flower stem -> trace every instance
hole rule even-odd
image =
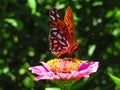
[[[61,87],[61,90],[70,90],[70,87]]]
[[[70,80],[57,80],[51,81],[57,84],[61,89],[62,90],[70,90],[71,86],[78,80],[72,79]]]

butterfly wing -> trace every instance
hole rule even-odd
[[[75,42],[76,44],[76,32],[74,22],[72,9],[69,7],[68,7],[65,14],[64,21],[68,29],[70,38],[70,43],[72,46]]]
[[[61,55],[66,53],[70,55],[78,46],[78,44],[76,42],[76,38],[75,34],[76,36],[74,25],[73,17],[72,13],[72,9],[69,7],[67,8],[64,19],[62,18],[60,13],[59,12],[56,8],[52,7],[50,10],[50,32],[49,37],[50,49],[53,55],[54,54],[56,56],[61,56]]]
[[[71,41],[68,41],[68,38],[70,38],[68,30],[62,17],[61,16],[61,15],[57,9],[53,7],[50,9],[49,15],[50,13],[50,30],[49,39],[50,49],[53,55],[54,54],[56,56],[60,56],[65,53],[67,52],[66,49],[68,47],[68,43]]]

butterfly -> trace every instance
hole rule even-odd
[[[58,57],[64,54],[67,54],[71,56],[74,51],[78,48],[78,43],[76,41],[76,33],[73,17],[73,13],[71,8],[69,6],[66,10],[64,18],[64,20],[58,10],[54,7],[53,6],[50,10],[49,14],[50,16],[50,30],[49,39],[50,49],[52,54]]]

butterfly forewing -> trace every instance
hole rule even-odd
[[[64,21],[68,29],[70,37],[70,43],[71,45],[75,43],[76,43],[76,34],[74,22],[72,9],[69,7],[68,7],[65,14]]]

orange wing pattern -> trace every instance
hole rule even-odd
[[[64,54],[66,54],[71,55],[74,51],[74,50],[78,48],[78,44],[76,42],[76,35],[74,23],[73,19],[72,10],[70,7],[67,8],[64,19],[62,18],[60,13],[59,12],[56,8],[52,7],[50,10],[49,15],[50,13],[50,30],[49,39],[50,49],[53,55],[54,54],[55,56],[59,56],[58,57]]]
[[[69,7],[68,7],[65,14],[64,21],[68,29],[71,41],[70,42],[71,45],[75,43],[76,43],[76,32],[74,23],[72,9]]]

